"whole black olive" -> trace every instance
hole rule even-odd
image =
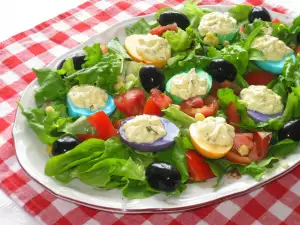
[[[139,72],[140,81],[145,90],[149,93],[152,88],[157,88],[163,92],[165,91],[165,78],[163,72],[158,68],[152,65],[146,65],[141,68]]]
[[[166,11],[161,14],[158,19],[158,23],[163,26],[170,25],[168,24],[176,23],[178,27],[179,27],[183,30],[185,30],[190,24],[190,22],[187,16],[181,13],[173,11]]]
[[[177,168],[167,163],[161,162],[155,162],[151,164],[146,168],[146,177],[148,182],[151,187],[157,190],[165,192],[171,192],[175,190],[179,187],[181,180],[181,176]]]
[[[255,19],[260,19],[264,21],[271,22],[271,17],[269,12],[263,7],[259,6],[257,6],[253,7],[253,8],[249,14],[248,18],[249,22],[249,23],[253,23]]]
[[[80,142],[77,138],[70,136],[65,136],[61,138],[60,138],[53,143],[52,146],[52,156],[54,156],[58,155],[63,154],[71,150],[77,146]]]
[[[280,129],[278,133],[278,137],[280,141],[289,138],[287,139],[291,139],[295,141],[300,141],[300,118],[290,121],[284,125],[284,127]]]
[[[237,70],[235,66],[230,62],[226,60],[222,59],[214,59],[209,65],[207,69],[207,72],[211,75],[214,80],[218,82],[222,82],[226,80],[233,81],[234,81],[237,74]]]
[[[77,54],[76,55],[72,57],[74,65],[75,70],[81,70],[82,68],[82,64],[86,63],[85,62],[85,60],[84,60],[86,56],[87,55]],[[61,61],[57,67],[57,70],[61,69],[63,65],[66,60],[65,58],[63,61]]]

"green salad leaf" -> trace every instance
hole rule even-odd
[[[96,65],[101,59],[103,55],[100,45],[100,43],[96,43],[91,46],[86,46],[82,49],[87,53],[87,56],[85,58],[85,63],[81,66],[84,68],[90,67]]]
[[[202,9],[198,7],[198,5],[201,1],[188,0],[184,2],[184,7],[179,11],[186,15],[189,19],[192,27],[197,28],[199,27],[200,21],[202,17],[205,13]]]
[[[149,32],[151,28],[151,27],[147,21],[143,18],[141,19],[133,25],[131,26],[129,26],[125,28],[127,36],[134,34],[145,34],[149,33]]]
[[[297,150],[297,146],[299,145],[299,142],[294,141],[290,139],[285,139],[279,142],[274,145],[273,145],[269,148],[269,152],[268,154],[269,156],[282,158],[287,156],[293,153]]]
[[[68,58],[63,64],[62,68],[56,72],[58,73],[56,74],[63,75],[70,75],[76,72],[75,68],[74,67],[74,63],[72,58]]]
[[[39,87],[35,92],[35,100],[37,105],[40,106],[46,101],[63,100],[69,89],[69,88],[65,81],[63,80],[61,76],[54,71],[51,70],[47,68],[42,68],[44,69],[33,69],[37,77],[37,82],[38,80]]]
[[[130,57],[127,53],[125,49],[121,43],[120,43],[118,38],[116,36],[115,38],[108,42],[107,45],[108,52],[116,54],[120,56],[125,59],[130,59]]]
[[[171,47],[171,49],[175,52],[183,51],[189,48],[191,44],[191,40],[189,39],[189,35],[183,30],[179,28],[177,32],[173,31],[169,31],[169,30],[164,33],[163,36],[169,43]]]
[[[183,112],[175,105],[170,105],[167,109],[163,109],[164,115],[164,117],[173,122],[180,127],[187,128],[193,123],[197,122],[198,121],[194,118],[189,116]]]
[[[35,133],[40,140],[42,142],[46,144],[51,144],[59,137],[60,137],[63,130],[68,124],[72,122],[72,118],[68,117],[66,113],[66,105],[53,105],[54,111],[46,113],[44,108],[28,109],[25,110],[23,106],[18,102],[17,103],[22,111],[22,113],[26,118],[28,122],[29,126]]]
[[[172,147],[166,150],[157,153],[155,156],[156,161],[168,162],[169,163],[175,166],[179,171],[181,175],[181,183],[185,183],[188,180],[189,176],[187,167],[186,154],[184,147],[184,145],[181,137],[177,137],[176,139],[175,137],[175,145]]]
[[[249,5],[245,5],[241,4],[242,5],[237,5],[233,7],[229,10],[230,16],[231,16],[237,20],[239,22],[245,21],[248,20],[248,16],[253,7],[254,6]]]
[[[101,88],[105,90],[109,93],[115,93],[116,91],[114,87],[114,86],[117,82],[117,78],[121,73],[123,64],[123,60],[120,56],[113,53],[108,53],[104,55],[96,65],[80,70],[73,74],[64,78],[67,80],[78,80],[78,81],[80,85],[87,84],[94,85]]]

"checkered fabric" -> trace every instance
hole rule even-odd
[[[123,1],[98,1],[92,0],[86,2],[78,7],[40,24],[32,29],[16,35],[0,44],[0,183],[0,187],[15,201],[42,224],[76,225],[85,224],[121,225],[126,224],[135,225],[168,224],[177,225],[182,224],[186,225],[207,224],[223,225],[270,224],[274,225],[281,224],[300,225],[300,168],[297,168],[287,175],[251,193],[225,201],[221,203],[181,213],[165,214],[150,214],[126,215],[104,212],[67,202],[57,198],[28,177],[20,167],[16,158],[12,135],[12,125],[15,119],[16,103],[26,86],[36,78],[30,68],[34,67],[43,67],[56,57],[61,55],[90,37],[104,30],[113,24],[129,18],[154,12],[167,5],[174,6],[183,2],[179,0],[156,1],[152,0],[142,1],[133,0]],[[203,0],[201,4],[235,4],[246,3],[254,5],[262,5],[277,12],[288,13],[286,9],[263,0],[234,0],[230,1],[214,0]]]

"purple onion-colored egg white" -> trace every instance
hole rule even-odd
[[[125,136],[125,132],[124,125],[135,117],[131,117],[123,121],[123,122],[119,130],[121,140],[126,144],[132,148],[139,151],[148,152],[158,152],[166,149],[170,147],[174,144],[175,140],[175,139],[179,134],[179,129],[175,124],[168,120],[164,118],[160,118],[161,121],[167,133],[165,136],[159,139],[152,143],[143,143],[129,142]]]
[[[268,119],[272,119],[277,117],[282,116],[283,112],[283,111],[279,113],[270,115],[269,114],[265,114],[251,110],[247,110],[247,112],[249,116],[250,117],[256,122],[264,122],[268,120]]]

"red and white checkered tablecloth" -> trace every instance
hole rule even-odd
[[[174,6],[180,4],[181,0],[156,1],[152,0],[140,1],[136,0],[120,1],[102,1],[90,0],[78,7],[40,24],[32,29],[16,35],[0,44],[0,187],[15,201],[42,224],[76,225],[85,224],[121,225],[125,224],[136,225],[149,225],[154,224],[171,225],[193,225],[200,224],[225,225],[268,224],[275,225],[279,224],[300,225],[300,168],[297,168],[287,175],[251,193],[218,204],[181,213],[165,214],[148,214],[126,215],[104,212],[67,202],[59,199],[54,196],[28,177],[20,167],[16,158],[12,135],[12,125],[15,118],[16,102],[21,96],[22,92],[29,83],[35,79],[35,74],[31,71],[32,67],[41,67],[47,65],[50,61],[66,52],[95,34],[118,22],[131,17],[151,13],[166,5]],[[264,0],[234,0],[230,1],[214,0],[203,0],[201,4],[236,4],[245,3],[264,6],[275,11],[285,13],[289,12],[284,7],[267,4]]]

